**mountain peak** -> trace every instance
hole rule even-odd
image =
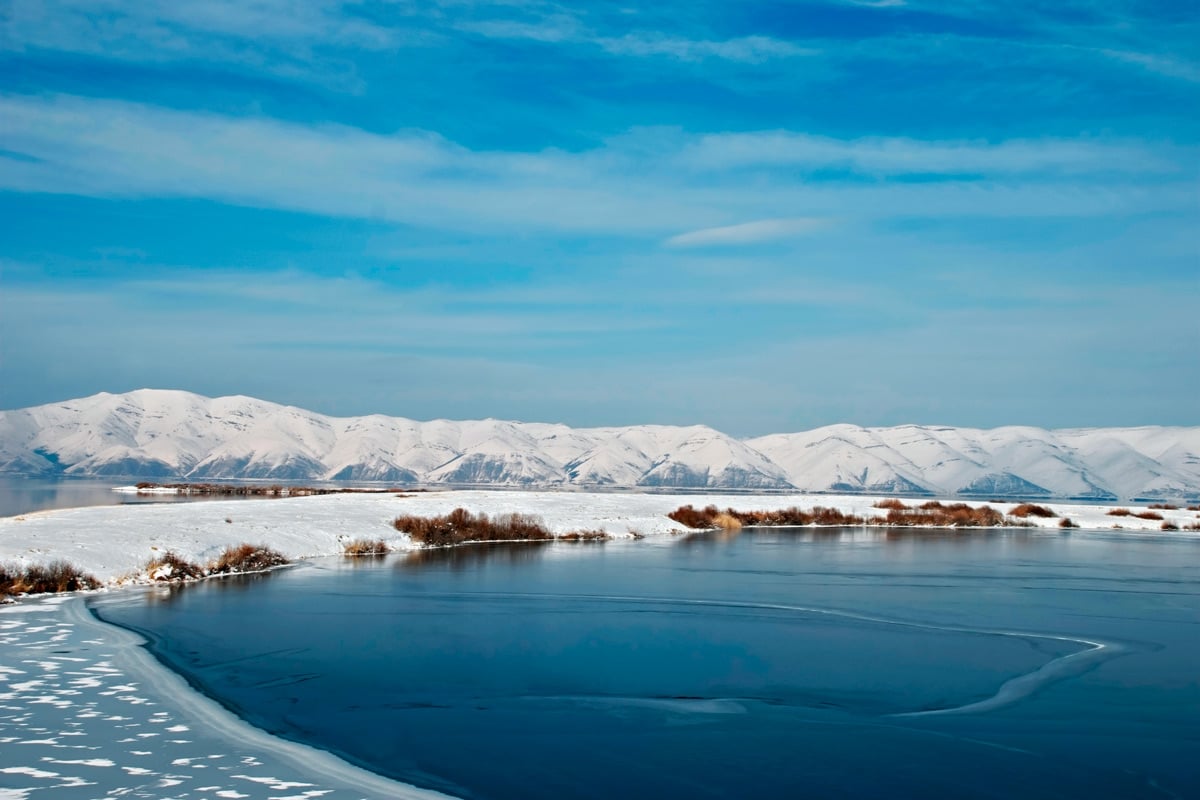
[[[417,421],[377,414],[339,418],[241,395],[211,398],[181,390],[144,388],[121,394],[102,393],[75,400],[0,413],[0,472],[19,474],[113,475],[178,479],[373,480],[404,484],[725,488],[916,494],[1112,498],[1200,497],[1200,428],[1139,427],[1051,431],[1023,426],[983,429],[911,424],[888,428],[841,423],[811,430],[739,440],[703,424],[588,428],[493,419]]]

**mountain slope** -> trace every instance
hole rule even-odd
[[[491,420],[423,422],[379,415],[339,419],[247,397],[209,398],[184,392],[146,389],[123,394],[103,394],[44,406],[0,412],[0,472],[11,474],[102,476],[202,480],[258,479],[284,481],[355,480],[406,484],[753,489],[1005,497],[1140,498],[1200,497],[1200,428],[1075,429],[1055,431],[1026,427],[980,429],[911,425],[876,429],[846,424],[741,441],[707,427],[645,426],[575,429],[562,425]]]

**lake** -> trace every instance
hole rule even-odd
[[[198,688],[265,730],[325,748],[382,774],[468,798],[767,798],[772,797],[1151,798],[1200,797],[1200,595],[1197,540],[1098,533],[895,531],[852,529],[746,529],[737,534],[712,534],[598,545],[540,544],[472,546],[370,560],[327,559],[276,573],[100,598],[93,608],[103,619],[143,632],[156,656]]]
[[[217,500],[270,499],[257,497],[237,496],[154,494],[140,495],[113,492],[113,487],[134,485],[141,479],[135,478],[102,479],[86,478],[47,478],[16,476],[0,476],[0,517],[11,516],[47,510],[85,507],[173,502],[201,502]]]

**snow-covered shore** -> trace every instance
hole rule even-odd
[[[682,527],[665,515],[682,505],[733,507],[741,511],[822,506],[865,517],[883,516],[886,512],[875,507],[881,497],[821,495],[667,494],[489,491],[449,491],[405,495],[381,494],[345,494],[249,501],[242,500],[154,505],[92,507],[51,511],[0,518],[0,562],[21,564],[44,563],[61,557],[109,585],[134,578],[149,560],[169,550],[193,562],[206,563],[227,546],[246,543],[267,545],[294,559],[341,554],[345,542],[357,538],[385,539],[397,551],[415,546],[392,528],[392,519],[401,514],[442,515],[458,507],[490,514],[517,512],[538,515],[553,533],[601,529],[614,536],[663,536],[682,531]],[[1050,518],[1028,517],[1024,522],[1043,528],[1057,528],[1064,517],[1085,529],[1139,532],[1160,531],[1165,521],[1184,528],[1200,521],[1196,512],[1182,509],[1156,511],[1163,520],[1108,515],[1116,507],[1142,513],[1145,508],[1127,505],[1083,505],[1045,502],[1058,515]],[[991,503],[992,507],[1007,514],[1015,504]],[[1195,537],[1196,531],[1178,530],[1166,535]]]
[[[31,598],[0,608],[0,800],[68,799],[115,795],[279,800],[443,797],[363,771],[331,755],[260,732],[191,688],[140,648],[140,637],[99,622],[85,610],[81,596]],[[682,529],[665,514],[684,504],[753,510],[822,506],[865,517],[881,515],[874,497],[845,496],[590,494],[566,492],[463,491],[400,496],[351,494],[269,500],[95,507],[41,512],[0,519],[0,563],[40,563],[62,557],[114,587],[129,581],[153,557],[170,550],[189,560],[204,562],[232,543],[266,544],[295,559],[338,554],[349,538],[385,538],[397,550],[414,546],[390,526],[398,514],[435,515],[460,507],[490,514],[517,512],[537,514],[553,532],[602,529],[615,536],[666,537]],[[1055,528],[1064,516],[1087,529],[1123,529],[1133,535],[1161,529],[1162,521],[1107,515],[1115,507],[1047,504],[1060,516],[1027,520],[1044,528]],[[1162,509],[1163,518],[1182,527],[1196,522],[1196,512]],[[1163,535],[1196,537],[1198,532],[1180,530]],[[1000,511],[1011,511],[1012,504],[991,504]]]
[[[82,597],[42,597],[11,606],[0,606],[0,800],[85,800],[106,796],[226,798],[233,800],[354,800],[358,798],[395,798],[399,800],[435,800],[446,795],[401,784],[352,765],[324,751],[274,737],[246,723],[204,695],[192,690],[181,677],[161,666],[141,645],[141,637],[97,621],[83,606]]]

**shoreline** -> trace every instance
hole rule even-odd
[[[148,652],[141,635],[100,620],[86,606],[86,597],[79,594],[33,598],[0,609],[0,699],[0,796],[6,800],[89,797],[116,791],[183,791],[208,785],[218,798],[277,798],[283,790],[292,798],[395,798],[399,800],[445,800],[452,796],[396,781],[349,762],[328,751],[274,735],[252,725],[191,685]]]
[[[697,532],[666,516],[683,505],[773,511],[795,506],[828,508],[867,519],[888,513],[876,504],[895,498],[854,495],[639,494],[488,490],[407,494],[349,493],[283,498],[265,504],[226,499],[195,503],[101,506],[51,510],[0,518],[0,562],[22,566],[64,559],[109,587],[146,581],[140,574],[150,560],[169,552],[194,563],[209,563],[227,547],[245,543],[270,547],[292,560],[342,554],[345,543],[355,539],[384,540],[394,553],[419,549],[418,545],[391,525],[398,515],[438,516],[459,507],[493,516],[516,513],[538,517],[553,535],[575,531],[601,531],[615,538],[661,538]],[[1109,515],[1114,510],[1148,511],[1148,506],[1048,504],[1057,515],[1052,519],[1027,518],[1012,530],[1051,532],[1104,532],[1140,536],[1157,535],[1191,539],[1199,537],[1200,514],[1190,509],[1159,510],[1156,519]],[[965,536],[977,531],[1011,529],[1006,527],[932,527]],[[988,504],[1004,515],[1020,504],[966,501],[974,509]],[[908,527],[867,524],[872,530],[913,530]],[[1078,527],[1058,528],[1066,517]],[[1180,530],[1161,530],[1168,521]]]

